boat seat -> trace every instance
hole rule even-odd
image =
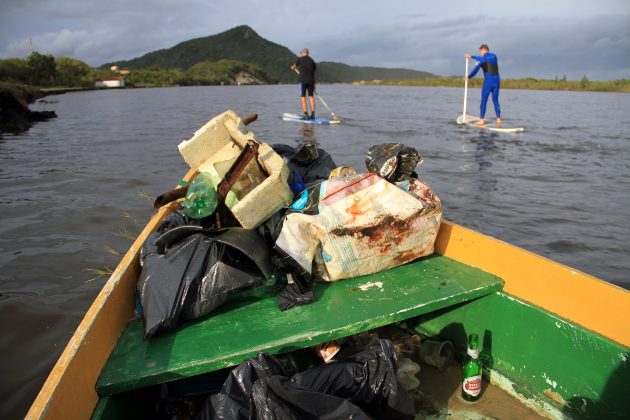
[[[340,338],[407,319],[496,292],[502,289],[503,281],[498,277],[440,255],[435,254],[418,261],[378,273],[331,283],[316,283],[313,288],[317,301],[312,304],[293,308],[283,312],[278,309],[275,293],[264,292],[253,295],[244,294],[206,317],[188,323],[175,330],[159,333],[147,341],[143,340],[143,319],[133,319],[121,335],[97,382],[96,388],[99,395],[104,396],[216,370],[237,364],[261,351],[278,354]]]

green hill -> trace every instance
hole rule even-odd
[[[248,26],[243,25],[218,34],[186,41],[169,48],[154,51],[133,59],[104,64],[101,68],[108,68],[113,65],[128,69],[143,69],[155,67],[170,69],[188,69],[202,62],[217,62],[221,60],[233,60],[254,64],[267,76],[265,81],[269,83],[290,83],[296,81],[296,75],[290,71],[289,65],[296,60],[296,55],[287,48],[263,38]],[[318,81],[323,82],[349,82],[363,80],[419,79],[433,76],[425,72],[403,69],[391,69],[372,67],[357,67],[339,63],[323,62],[318,64]]]
[[[222,33],[206,37],[189,40],[178,44],[173,47],[148,53],[140,57],[125,61],[120,61],[103,65],[104,68],[114,65],[124,68],[135,69],[155,67],[187,69],[203,61],[217,62],[223,59],[240,61],[255,64],[268,76],[270,82],[278,81],[287,82],[294,80],[293,74],[289,70],[290,63],[295,59],[295,55],[287,48],[264,39],[248,26],[238,26]]]

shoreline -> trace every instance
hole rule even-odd
[[[48,95],[39,88],[35,87],[9,83],[0,83],[0,135],[4,132],[18,134],[27,131],[35,122],[44,121],[57,116],[54,111],[30,111],[29,104]]]
[[[539,90],[552,91],[600,92],[626,93],[630,93],[630,80],[626,79],[607,81],[590,81],[586,79],[581,81],[565,80],[557,80],[527,78],[523,79],[501,79],[501,89]],[[405,80],[378,80],[353,82],[354,85],[402,86],[421,87],[442,87],[463,88],[463,77],[434,77],[436,78]],[[469,87],[474,88],[481,88],[483,82],[482,78],[469,79]]]

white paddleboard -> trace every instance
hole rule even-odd
[[[304,119],[300,116],[296,114],[284,113],[282,119],[285,121],[299,122],[303,123],[312,124],[328,125],[333,124],[337,124],[341,122],[340,120],[332,120],[324,118]]]
[[[505,127],[504,126],[498,127],[493,123],[487,123],[483,125],[479,125],[475,124],[480,119],[476,117],[466,116],[465,120],[461,114],[457,119],[457,124],[462,124],[484,130],[495,131],[493,132],[515,133],[519,133],[524,132],[524,128],[522,127],[515,128]]]

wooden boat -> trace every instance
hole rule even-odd
[[[415,318],[418,332],[451,340],[461,352],[468,333],[475,332],[484,338],[484,350],[488,351],[485,370],[492,382],[545,417],[627,418],[630,414],[630,404],[627,395],[630,373],[630,292],[540,256],[447,221],[442,222],[433,256],[380,273],[326,285],[326,290],[314,288],[319,300],[313,304],[279,312],[273,294],[240,307],[237,303],[227,310],[145,341],[142,340],[142,321],[134,318],[134,290],[139,273],[139,252],[146,238],[177,205],[173,203],[159,209],[132,245],[91,306],[53,369],[28,413],[26,418],[116,418],[133,417],[133,390],[234,365],[262,350],[281,353],[408,319]],[[383,287],[359,287],[380,282]],[[190,182],[192,169],[184,179]]]

